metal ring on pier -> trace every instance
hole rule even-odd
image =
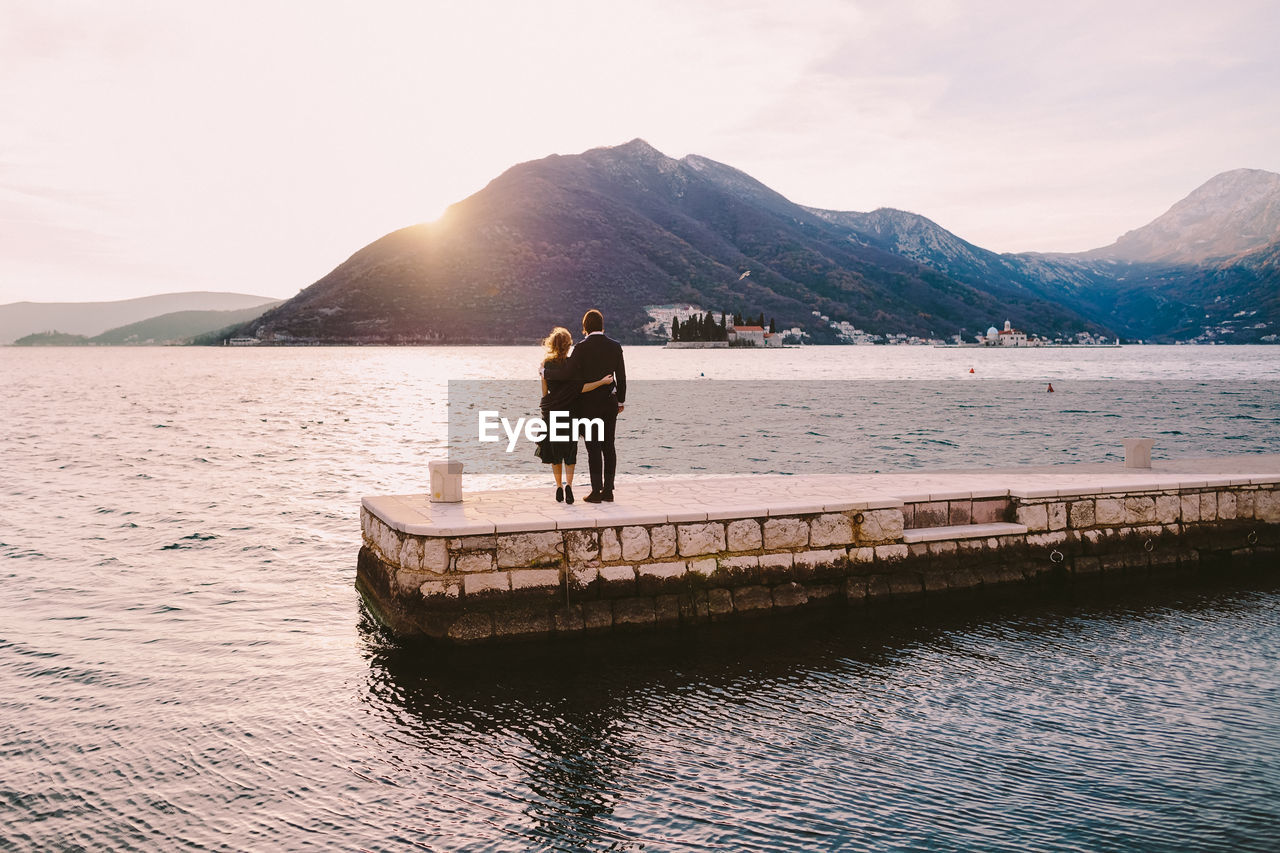
[[[1258,536],[1256,531],[1252,531],[1246,535],[1246,540],[1249,545],[1256,545],[1258,540]]]
[[[1148,552],[1152,552],[1154,549],[1154,544],[1151,539],[1147,539],[1144,543],[1144,549]]]
[[[1065,559],[1065,555],[1055,548],[1050,554],[1050,562],[1056,564],[1063,562]]]

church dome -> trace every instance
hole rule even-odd
[[[999,333],[996,327],[993,326],[988,329],[986,334],[988,338],[992,338],[997,337]]]

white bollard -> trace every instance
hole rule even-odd
[[[1151,452],[1154,440],[1150,438],[1132,438],[1123,440],[1125,451],[1124,468],[1151,468]]]
[[[433,461],[429,463],[430,479],[430,502],[459,502],[463,501],[462,490],[462,475],[464,463],[447,461]]]

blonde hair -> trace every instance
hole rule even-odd
[[[562,327],[555,327],[543,342],[547,352],[546,361],[561,361],[565,359],[572,344],[572,337],[569,331]]]

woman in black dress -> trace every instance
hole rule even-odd
[[[584,384],[576,383],[569,374],[568,357],[573,338],[565,327],[556,327],[545,340],[546,355],[540,369],[542,388],[541,408],[543,420],[550,426],[552,411],[563,412],[567,416],[577,395],[611,383],[614,378],[610,375],[595,382]],[[553,441],[548,437],[539,443],[539,456],[544,463],[551,465],[556,484],[556,500],[572,504],[574,500],[572,485],[577,455],[577,440]]]

